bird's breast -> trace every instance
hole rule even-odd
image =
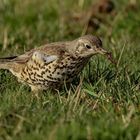
[[[38,84],[46,86],[56,85],[61,84],[65,81],[70,81],[74,79],[74,77],[78,75],[86,64],[88,60],[88,59],[79,58],[75,58],[71,57],[67,56],[69,57],[65,57],[64,59],[56,60],[50,63],[49,64],[44,62],[45,63],[38,64],[40,63],[35,63],[29,64],[22,70],[21,75],[21,80],[28,83],[29,84],[38,85]]]

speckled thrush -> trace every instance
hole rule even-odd
[[[31,87],[31,89],[35,91],[38,90],[45,90],[49,88],[55,88],[59,87],[65,83],[63,82],[70,82],[80,73],[91,57],[97,54],[101,54],[105,55],[109,53],[108,52],[102,48],[102,44],[101,40],[97,37],[92,35],[86,35],[72,41],[60,42],[51,43],[31,50],[22,55],[12,57],[2,58],[0,60],[0,69],[8,69],[14,75],[18,78],[18,80],[27,84]]]

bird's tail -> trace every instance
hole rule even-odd
[[[14,56],[12,57],[0,58],[0,69],[10,69],[10,68],[12,65],[13,58],[14,59],[18,56]]]

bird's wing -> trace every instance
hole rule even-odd
[[[49,63],[57,59],[58,58],[57,55],[47,54],[45,51],[45,53],[41,51],[37,50],[35,51],[29,52],[22,55],[18,56],[11,61],[12,62],[19,63],[20,64],[24,64],[31,60],[35,60],[34,61],[42,63],[42,62]]]
[[[8,69],[13,71],[11,72],[16,72],[20,70],[20,68],[24,67],[27,63],[31,64],[31,65],[35,63],[42,64],[46,63],[47,64],[48,64],[58,59],[58,56],[56,55],[51,55],[44,53],[40,51],[33,51],[33,52],[22,54],[24,55],[16,56],[12,57],[0,58],[0,69]]]
[[[22,55],[20,55],[13,59],[11,60],[17,63],[24,64],[28,62],[28,61],[32,59],[37,61],[39,62],[43,61],[42,62],[46,61],[44,62],[49,63],[57,59],[62,56],[64,55],[62,54],[64,54],[66,50],[65,51],[65,46],[66,44],[59,42],[55,43],[53,43],[42,46],[38,48],[33,49],[29,51]]]
[[[40,63],[45,63],[43,62],[48,63],[49,63],[56,60],[58,57],[59,56],[54,55],[50,55],[42,52],[40,51],[36,51],[32,54],[32,58],[31,56],[32,60],[33,60]]]

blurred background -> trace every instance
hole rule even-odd
[[[18,53],[20,50],[29,49],[38,45],[52,41],[65,40],[72,39],[80,36],[84,34],[93,34],[99,36],[105,40],[109,40],[115,44],[117,39],[121,38],[127,40],[130,36],[131,40],[134,37],[136,41],[139,36],[139,27],[140,23],[139,12],[139,0],[117,0],[119,1],[111,0],[73,0],[69,1],[65,0],[64,1],[58,0],[46,0],[48,1],[40,0],[1,0],[0,3],[0,46],[1,50],[5,50],[3,53],[5,52],[10,54],[10,50],[13,48],[12,54],[14,53]]]
[[[33,48],[50,42],[72,40],[85,34],[91,34],[99,36],[103,42],[103,47],[110,51],[117,62],[117,66],[112,65],[108,60],[101,56],[95,57],[92,59],[85,69],[82,74],[84,78],[82,86],[77,91],[77,87],[74,83],[72,90],[65,90],[55,95],[49,92],[42,94],[41,98],[37,101],[33,99],[28,87],[22,85],[17,82],[16,78],[7,71],[1,70],[0,73],[0,140],[6,139],[9,140],[30,140],[47,139],[52,140],[56,139],[61,140],[77,140],[97,140],[101,139],[106,140],[125,140],[140,140],[140,55],[140,0],[0,0],[0,57],[19,55]]]

